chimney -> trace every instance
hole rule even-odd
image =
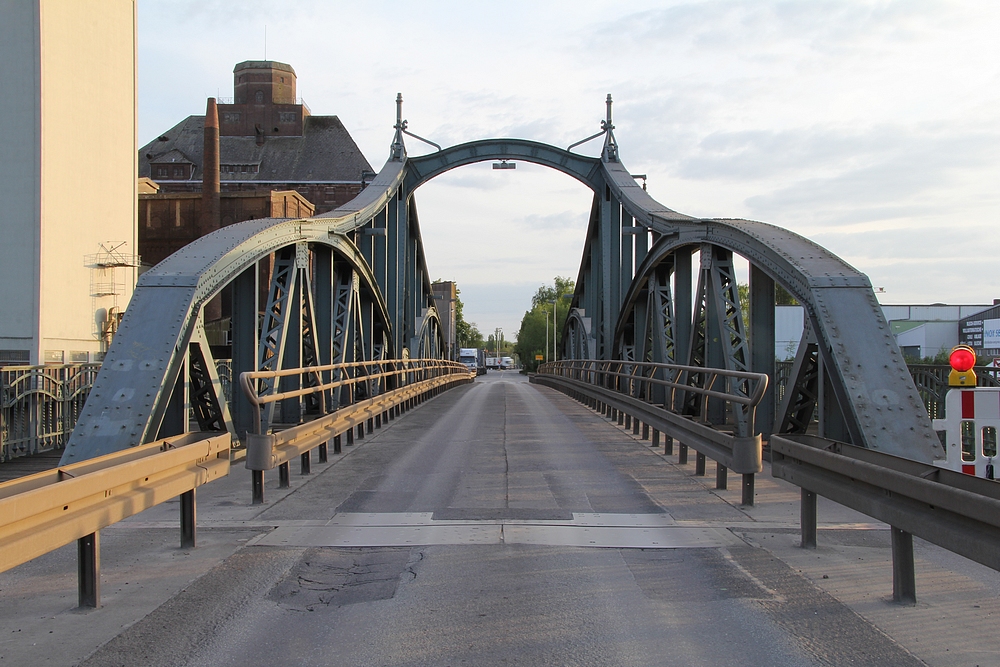
[[[208,98],[204,128],[204,143],[202,173],[202,196],[201,235],[205,235],[219,228],[221,223],[220,202],[220,194],[221,190],[220,175],[219,123],[216,98]]]

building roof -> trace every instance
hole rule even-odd
[[[234,73],[246,69],[269,69],[285,71],[295,74],[294,69],[288,64],[275,61],[263,60],[265,61],[245,61],[237,64],[234,68]]]
[[[182,163],[193,164],[191,160],[179,150],[175,149],[171,149],[165,153],[156,155],[150,162],[155,164],[170,163]]]
[[[220,136],[220,164],[259,164],[257,172],[221,173],[222,182],[234,181],[296,183],[314,181],[360,183],[363,171],[372,171],[371,167],[350,135],[337,116],[309,116],[304,119],[303,136],[276,137],[270,136],[259,146],[255,137]],[[200,178],[204,145],[204,116],[190,116],[139,150],[139,176],[151,176],[150,162],[162,162],[164,157],[173,151],[178,151],[196,165],[195,178]]]

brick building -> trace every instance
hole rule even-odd
[[[146,265],[154,264],[187,243],[216,228],[263,215],[297,217],[328,212],[349,201],[361,191],[364,179],[373,176],[372,168],[337,116],[314,116],[297,96],[295,71],[289,65],[273,61],[245,61],[234,67],[234,96],[231,101],[210,99],[206,116],[190,116],[138,150],[138,174],[157,183],[159,193],[139,195],[139,252]],[[248,197],[236,197],[233,193],[255,193]],[[184,197],[171,198],[171,193],[186,193]],[[296,191],[304,202],[286,192]],[[212,189],[218,192],[213,204]]]

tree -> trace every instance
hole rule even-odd
[[[464,319],[463,310],[463,304],[459,296],[461,292],[456,287],[455,318],[456,340],[458,347],[473,348],[482,348],[484,341],[483,336],[476,326],[475,322],[468,322]]]
[[[575,288],[574,280],[556,276],[552,286],[542,285],[532,298],[532,308],[524,314],[517,336],[515,351],[520,358],[524,368],[530,372],[536,370],[539,363],[535,358],[537,354],[546,359],[551,357],[553,335],[558,340],[568,315],[570,303],[567,297],[572,295]],[[556,326],[553,334],[552,315],[553,301],[556,305]]]

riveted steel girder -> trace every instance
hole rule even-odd
[[[83,460],[154,440],[166,415],[172,391],[187,364],[189,348],[199,325],[203,305],[244,272],[272,253],[305,241],[334,248],[340,259],[357,269],[386,330],[392,325],[371,271],[355,246],[328,220],[316,218],[308,220],[255,220],[231,225],[193,242],[144,274],[140,279],[120,327],[63,456],[63,463]],[[215,363],[205,347],[201,349],[207,366]]]
[[[805,308],[829,384],[843,418],[846,438],[858,445],[921,461],[931,461],[944,455],[939,441],[933,432],[902,357],[882,313],[867,277],[824,248],[790,231],[766,224],[747,220],[672,220],[668,223],[653,217],[650,224],[662,234],[637,269],[619,317],[633,307],[642,290],[642,282],[666,257],[688,255],[692,249],[706,245],[728,249],[748,259],[752,266],[789,291]]]
[[[521,139],[488,139],[453,146],[431,154],[407,159],[405,185],[408,192],[412,192],[425,182],[445,172],[458,167],[479,162],[497,160],[518,160],[550,167],[575,178],[597,192],[603,190],[604,183],[600,159],[577,154],[549,145]]]

